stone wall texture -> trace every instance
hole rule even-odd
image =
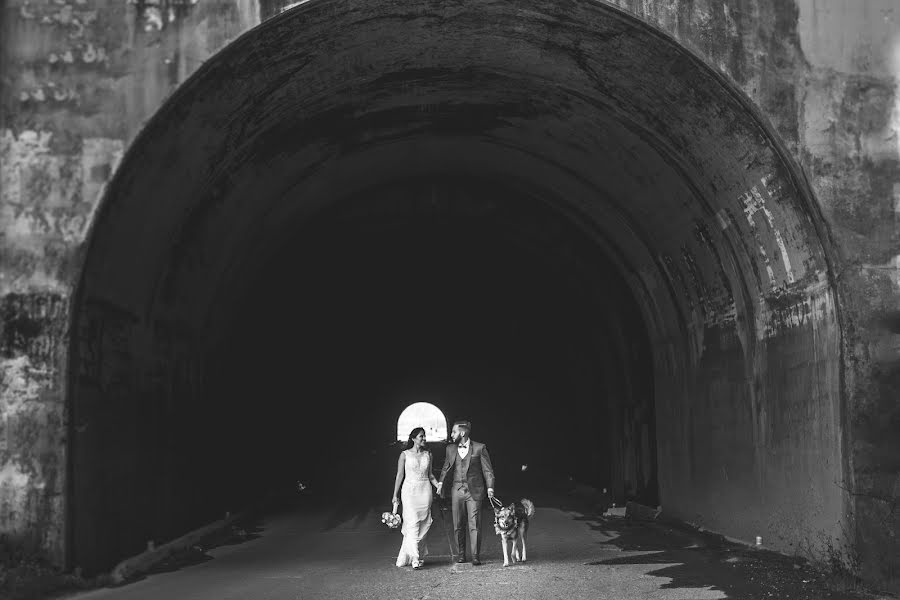
[[[70,421],[67,404],[70,345],[82,340],[81,359],[110,346],[126,354],[128,344],[116,344],[116,322],[97,324],[82,320],[78,336],[70,329],[71,318],[96,213],[107,185],[141,129],[181,84],[226,46],[253,27],[301,3],[272,0],[8,0],[0,17],[0,312],[0,532],[45,553],[62,565],[66,559],[68,436],[84,424]],[[900,7],[893,0],[620,0],[609,3],[665,32],[731,82],[771,126],[810,184],[823,220],[836,299],[823,293],[831,336],[839,327],[838,372],[818,372],[841,383],[840,426],[834,444],[841,447],[845,515],[836,547],[868,578],[900,585],[900,323]],[[784,402],[816,385],[815,377],[795,381],[787,368],[766,384],[786,392]],[[805,318],[771,309],[766,326],[789,328],[791,321]],[[795,518],[791,511],[817,510],[813,503],[807,507],[786,507],[782,522]],[[810,545],[822,549],[817,531],[809,531]],[[115,394],[115,377],[97,387]],[[745,202],[753,227],[754,195]],[[797,351],[796,361],[824,362]],[[113,365],[115,356],[92,358]],[[96,339],[111,339],[111,344],[90,345]]]

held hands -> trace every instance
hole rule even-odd
[[[442,487],[442,482],[437,482],[435,485],[435,492],[439,495],[440,495]]]

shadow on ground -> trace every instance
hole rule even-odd
[[[800,557],[795,557],[731,542],[719,535],[694,529],[685,524],[635,520],[621,517],[605,517],[587,511],[574,519],[584,522],[591,528],[613,538],[604,545],[620,549],[623,556],[586,564],[590,565],[661,565],[658,569],[648,571],[649,575],[672,579],[660,586],[664,589],[705,588],[723,592],[729,600],[755,600],[773,598],[784,600],[852,600],[871,599],[876,592],[866,589],[859,580],[845,573],[833,573]],[[577,510],[575,501],[565,508]]]
[[[695,533],[659,524],[630,521],[622,518],[578,517],[592,528],[615,537],[607,543],[623,551],[623,557],[588,563],[594,565],[660,564],[660,569],[652,570],[647,574],[672,579],[660,587],[665,589],[680,588],[708,588],[721,591],[730,599],[743,600],[766,598],[778,598],[794,600],[818,600],[824,598],[859,598],[859,595],[840,595],[826,586],[820,573],[801,560],[770,552],[756,550],[732,544],[716,536]]]
[[[621,517],[602,516],[610,499],[599,490],[580,484],[569,478],[554,481],[546,477],[522,477],[512,477],[514,485],[503,491],[502,500],[506,502],[528,496],[540,507],[554,507],[574,514],[573,518],[612,539],[603,543],[604,550],[618,549],[622,556],[586,563],[585,567],[627,565],[659,565],[658,569],[651,569],[647,575],[670,579],[659,587],[666,589],[704,589],[720,591],[730,600],[753,600],[768,599],[791,600],[868,600],[890,597],[866,588],[859,579],[847,573],[836,573],[803,559],[731,542],[719,535],[698,530],[679,522],[647,521]]]

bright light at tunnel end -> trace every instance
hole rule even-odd
[[[447,420],[442,411],[436,405],[426,402],[416,402],[405,408],[399,417],[397,427],[397,440],[406,442],[411,431],[417,427],[424,427],[426,434],[426,441],[430,442],[445,441],[448,436]]]

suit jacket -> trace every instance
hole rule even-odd
[[[484,444],[470,440],[469,445],[469,466],[466,476],[469,491],[474,499],[480,501],[486,497],[486,488],[494,488],[494,475],[489,454]],[[444,463],[439,480],[443,484],[441,490],[441,496],[446,498],[450,496],[454,483],[453,479],[457,460],[460,460],[457,444],[447,444]]]

